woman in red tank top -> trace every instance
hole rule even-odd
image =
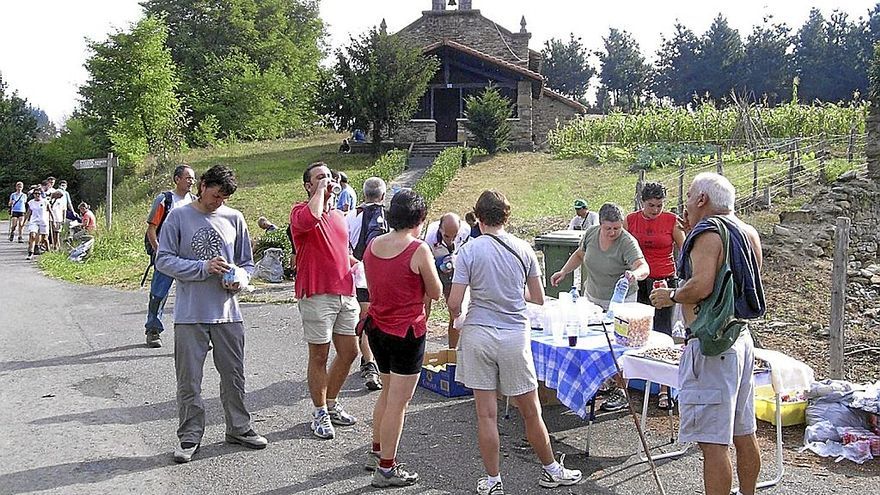
[[[372,447],[365,467],[374,471],[371,484],[375,487],[405,486],[418,482],[419,474],[408,472],[396,463],[396,453],[402,431],[405,413],[418,381],[424,356],[426,331],[425,296],[436,301],[442,294],[442,288],[430,249],[426,243],[417,237],[428,212],[424,199],[409,189],[403,189],[393,197],[386,219],[391,231],[374,239],[366,249],[363,262],[371,301],[364,326],[384,385],[374,407]]]
[[[664,281],[670,289],[677,287],[676,270],[674,256],[674,248],[681,249],[685,236],[680,219],[673,213],[663,211],[666,194],[666,189],[661,183],[652,182],[645,184],[641,194],[642,209],[627,215],[623,226],[638,242],[650,269],[649,277],[639,282],[637,301],[643,304],[652,305],[649,297],[655,281]],[[652,329],[668,335],[672,335],[672,319],[674,306],[656,310]],[[668,387],[663,386],[661,390],[658,406],[662,409],[669,409],[674,405],[668,395]]]

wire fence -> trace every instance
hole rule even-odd
[[[736,212],[748,212],[768,208],[779,199],[793,197],[803,192],[811,185],[825,182],[848,170],[864,170],[866,166],[865,149],[866,135],[853,133],[847,135],[802,137],[776,141],[766,146],[751,149],[741,148],[732,148],[725,154],[720,144],[714,162],[695,164],[687,164],[685,159],[679,160],[677,167],[670,171],[670,167],[640,172],[634,190],[633,204],[635,209],[641,208],[640,194],[645,182],[660,182],[668,189],[666,201],[670,209],[682,213],[688,186],[695,176],[704,172],[715,172],[725,175],[736,189]]]

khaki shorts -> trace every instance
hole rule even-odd
[[[356,297],[327,294],[320,294],[309,297],[299,299],[298,305],[301,316],[305,342],[312,344],[330,344],[333,334],[355,336],[355,327],[358,321],[360,309]]]
[[[491,326],[473,325],[466,325],[462,328],[457,355],[456,381],[463,383],[467,387],[478,390],[496,390],[507,396],[517,396],[537,389],[537,380],[531,351],[530,334],[528,330],[499,329]]]
[[[731,445],[734,436],[750,435],[756,432],[756,420],[754,410],[754,344],[749,330],[746,326],[734,345],[719,356],[706,356],[701,353],[699,339],[691,339],[685,348],[679,368],[680,443],[693,442],[726,445]]]

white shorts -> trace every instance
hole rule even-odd
[[[47,235],[49,227],[47,223],[30,221],[27,226],[27,232],[32,233],[43,235]]]
[[[699,340],[695,338],[689,341],[682,355],[679,370],[680,443],[692,442],[725,445],[732,445],[733,437],[754,434],[757,428],[754,410],[754,344],[749,330],[746,326],[732,347],[718,356],[706,356],[702,354]]]
[[[301,316],[305,342],[312,344],[326,344],[331,342],[333,334],[355,336],[355,328],[359,318],[360,308],[356,298],[352,296],[325,294],[320,294],[299,299],[298,305]]]
[[[525,327],[521,330],[501,329],[489,326],[465,324],[462,329],[457,356],[456,380],[469,388],[479,390],[496,390],[507,396],[518,396],[537,389],[537,379],[531,351],[530,331]]]

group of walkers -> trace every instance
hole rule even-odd
[[[61,249],[61,239],[64,227],[72,221],[76,221],[78,230],[86,234],[92,234],[96,228],[95,217],[87,203],[82,202],[74,209],[73,202],[67,188],[67,181],[59,180],[57,190],[55,177],[49,177],[37,185],[33,185],[25,192],[23,182],[16,182],[14,192],[9,195],[8,204],[10,218],[8,237],[9,242],[14,242],[17,234],[18,243],[27,243],[27,259],[31,260],[35,256],[47,251]],[[26,232],[28,241],[23,238]]]
[[[696,442],[702,449],[705,493],[709,495],[729,494],[732,483],[732,466],[727,452],[731,443],[736,449],[739,493],[754,495],[761,463],[755,433],[753,340],[747,327],[739,322],[763,316],[765,305],[760,273],[762,254],[760,239],[756,230],[734,215],[735,189],[725,177],[712,173],[701,173],[695,177],[688,191],[682,218],[663,210],[667,190],[659,183],[646,183],[641,194],[642,209],[625,216],[617,205],[605,203],[594,218],[582,199],[575,202],[576,215],[568,227],[585,231],[579,247],[560,270],[551,276],[551,284],[556,285],[570,272],[581,266],[584,294],[589,300],[607,310],[618,279],[625,277],[630,282],[625,301],[651,304],[656,307],[654,330],[672,335],[673,307],[680,305],[685,328],[685,348],[679,369],[680,443]],[[733,280],[732,298],[734,326],[722,318],[716,301],[725,280]],[[626,407],[627,399],[623,391],[613,386],[602,409],[615,410]],[[676,405],[665,386],[659,397],[659,408],[670,409]],[[692,332],[692,326],[704,329],[713,348],[710,352],[703,347],[702,336]],[[678,267],[673,254],[675,248],[681,252]],[[721,339],[730,345],[726,348],[717,348]]]
[[[386,183],[375,176],[364,181],[362,204],[322,161],[308,165],[302,176],[307,200],[293,205],[288,229],[296,255],[295,291],[308,350],[307,379],[312,406],[309,425],[314,436],[332,441],[341,429],[359,421],[340,402],[339,393],[359,352],[370,377],[368,388],[381,390],[374,405],[371,446],[364,463],[374,487],[408,486],[419,481],[419,475],[396,460],[407,409],[416,387],[424,356],[430,302],[445,297],[450,315],[450,345],[458,348],[457,379],[474,391],[478,445],[485,471],[476,486],[478,494],[503,495],[497,421],[497,393],[509,396],[522,415],[527,438],[542,465],[538,485],[549,488],[579,483],[583,473],[564,467],[564,458],[555,459],[538,398],[526,303],[544,304],[538,259],[530,245],[506,231],[511,205],[501,192],[484,190],[464,222],[450,212],[428,226],[425,200],[409,188],[398,191],[385,209]],[[254,449],[266,448],[268,440],[256,432],[244,403],[244,325],[236,294],[247,285],[254,266],[250,236],[242,214],[224,204],[238,187],[233,170],[219,164],[201,175],[196,196],[189,193],[196,176],[191,167],[179,166],[174,173],[175,189],[157,196],[149,216],[146,242],[156,269],[151,286],[146,330],[148,346],[161,346],[162,309],[173,279],[177,281],[174,346],[179,422],[174,460],[187,463],[198,451],[205,429],[205,411],[200,392],[204,362],[210,349],[221,380],[221,401],[226,415],[226,441]],[[550,280],[554,284],[580,264],[585,270],[585,297],[607,309],[615,281],[623,275],[633,282],[627,300],[642,300],[659,308],[657,329],[669,333],[670,307],[680,302],[686,325],[693,323],[698,305],[712,293],[714,279],[725,259],[720,229],[708,226],[707,220],[719,218],[736,247],[729,264],[736,279],[752,289],[750,304],[737,305],[737,317],[752,317],[764,311],[760,288],[760,242],[754,230],[733,216],[733,188],[722,176],[701,173],[690,186],[684,219],[662,212],[665,191],[658,183],[644,187],[643,209],[626,217],[616,205],[604,204],[596,216],[598,225],[586,227],[580,248]],[[736,444],[742,493],[752,494],[759,467],[751,402],[752,341],[746,330],[720,358],[701,354],[699,339],[689,338],[684,359],[691,363],[681,372],[681,440],[697,441],[703,450],[707,493],[729,492],[731,471],[726,445]],[[684,263],[677,270],[671,256],[673,244],[682,250]],[[668,288],[652,288],[653,280],[667,280]],[[710,397],[700,392],[708,387],[719,391]]]

